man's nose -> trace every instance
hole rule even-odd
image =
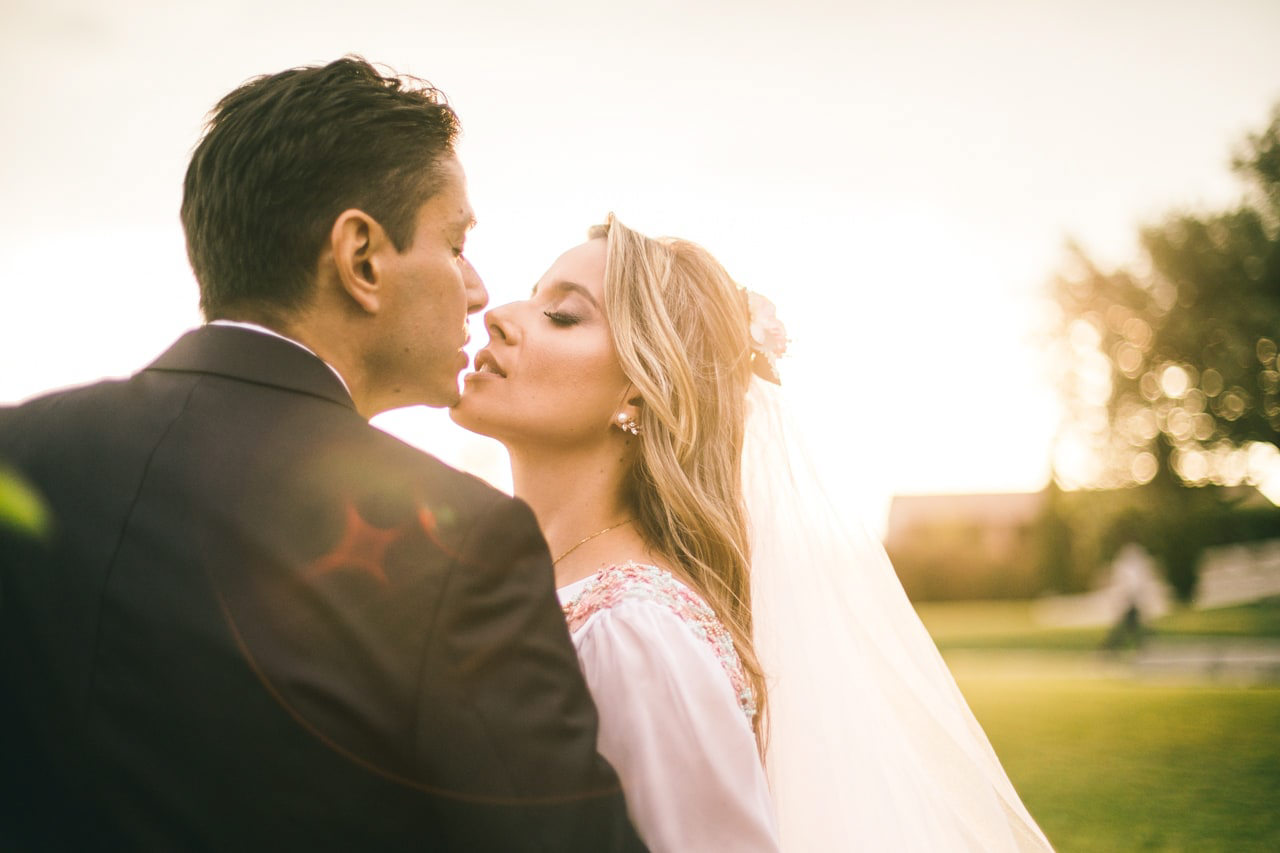
[[[479,312],[489,304],[489,295],[478,273],[464,256],[461,260],[461,269],[464,280],[465,291],[467,298],[467,314],[473,314]]]

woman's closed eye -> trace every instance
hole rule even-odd
[[[563,311],[557,310],[547,310],[542,313],[556,326],[565,327],[575,325],[581,321],[581,316]]]

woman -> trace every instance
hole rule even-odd
[[[532,506],[548,540],[567,620],[600,715],[600,751],[618,770],[638,832],[654,850],[772,850],[781,842],[790,850],[859,849],[1045,849],[1048,845],[1022,806],[887,566],[880,548],[849,539],[795,459],[778,402],[753,375],[777,381],[772,362],[786,341],[764,302],[741,291],[709,253],[686,241],[648,239],[610,218],[586,243],[560,256],[527,299],[486,314],[491,343],[478,354],[453,419],[468,429],[499,438],[511,453],[515,492]],[[853,562],[879,579],[876,587],[829,581]],[[881,634],[870,638],[843,625],[852,617]],[[768,755],[768,782],[759,756]],[[860,601],[866,592],[886,601]]]

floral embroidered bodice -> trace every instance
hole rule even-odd
[[[628,601],[645,601],[664,607],[691,629],[697,637],[708,645],[726,674],[750,726],[756,713],[755,697],[735,649],[731,636],[710,607],[699,595],[664,569],[651,565],[629,562],[607,567],[585,582],[576,595],[563,604],[563,608],[570,631],[575,633],[594,614]]]

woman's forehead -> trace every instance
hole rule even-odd
[[[603,239],[595,239],[570,249],[559,257],[534,288],[535,295],[547,288],[568,285],[576,285],[587,292],[597,302],[602,301],[607,245]]]

